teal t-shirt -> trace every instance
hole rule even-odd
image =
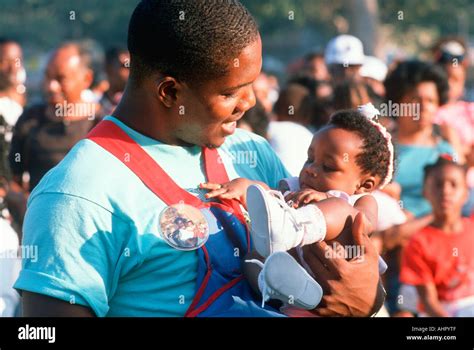
[[[423,193],[424,169],[425,166],[436,162],[440,154],[447,153],[453,155],[454,151],[451,145],[445,141],[441,141],[435,146],[397,145],[397,151],[398,161],[395,178],[394,180],[400,184],[402,188],[401,198],[403,207],[409,211],[417,217],[423,216],[431,213],[432,209],[430,203],[424,198]]]
[[[79,142],[57,166],[48,172],[30,196],[23,229],[23,245],[39,247],[36,259],[25,259],[15,288],[45,295],[89,307],[99,316],[183,316],[191,303],[196,291],[197,263],[197,251],[186,252],[171,248],[161,237],[158,231],[159,215],[166,205],[150,191],[122,162],[93,142],[87,139]],[[280,179],[289,175],[279,159],[265,140],[257,135],[238,129],[218,150],[230,179],[243,177],[264,182],[275,189]],[[114,117],[107,118],[117,124],[145,150],[167,173],[182,188],[204,200],[204,191],[198,190],[197,185],[206,181],[200,147],[183,147],[167,145],[147,137],[126,126]]]

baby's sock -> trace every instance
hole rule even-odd
[[[303,224],[304,230],[301,238],[299,241],[300,246],[306,245],[321,241],[325,238],[326,234],[326,223],[325,218],[321,210],[314,204],[310,204],[297,209],[300,219],[300,224]]]

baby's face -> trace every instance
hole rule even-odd
[[[350,195],[357,193],[363,193],[360,189],[363,178],[360,167],[356,163],[356,156],[361,152],[363,145],[362,139],[355,133],[331,126],[327,126],[316,133],[308,150],[308,159],[301,170],[299,179],[301,188],[310,188],[322,192],[333,190],[343,191]]]

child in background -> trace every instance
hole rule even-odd
[[[400,278],[402,282],[416,286],[421,300],[419,307],[420,315],[431,316],[474,317],[474,222],[472,218],[462,218],[462,208],[468,196],[468,190],[466,178],[467,167],[454,162],[449,155],[442,155],[436,163],[425,167],[424,194],[433,207],[434,220],[431,224],[412,237],[403,254]]]
[[[286,191],[286,197],[280,192],[270,190],[263,184],[240,178],[224,184],[203,184],[201,187],[213,190],[207,194],[208,198],[214,197],[239,199],[247,208],[251,221],[251,232],[256,251],[267,259],[263,269],[258,276],[258,286],[263,295],[264,300],[277,299],[301,308],[311,310],[317,306],[322,296],[322,290],[304,261],[301,247],[323,240],[339,243],[343,246],[354,245],[350,231],[352,221],[359,213],[363,213],[368,219],[370,226],[367,231],[371,232],[377,225],[377,203],[369,193],[388,184],[391,180],[393,173],[394,153],[390,135],[381,124],[373,119],[380,113],[371,104],[360,106],[358,110],[346,110],[335,113],[328,125],[316,133],[308,152],[308,159],[301,171],[299,178],[292,178],[282,181],[282,192]],[[301,265],[290,255],[285,252],[296,247]],[[360,258],[360,254],[350,258]]]

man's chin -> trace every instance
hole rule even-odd
[[[204,142],[205,147],[210,148],[217,148],[221,147],[224,143],[225,141],[225,137],[220,137],[222,138],[215,138],[211,140],[208,140],[205,144]]]

